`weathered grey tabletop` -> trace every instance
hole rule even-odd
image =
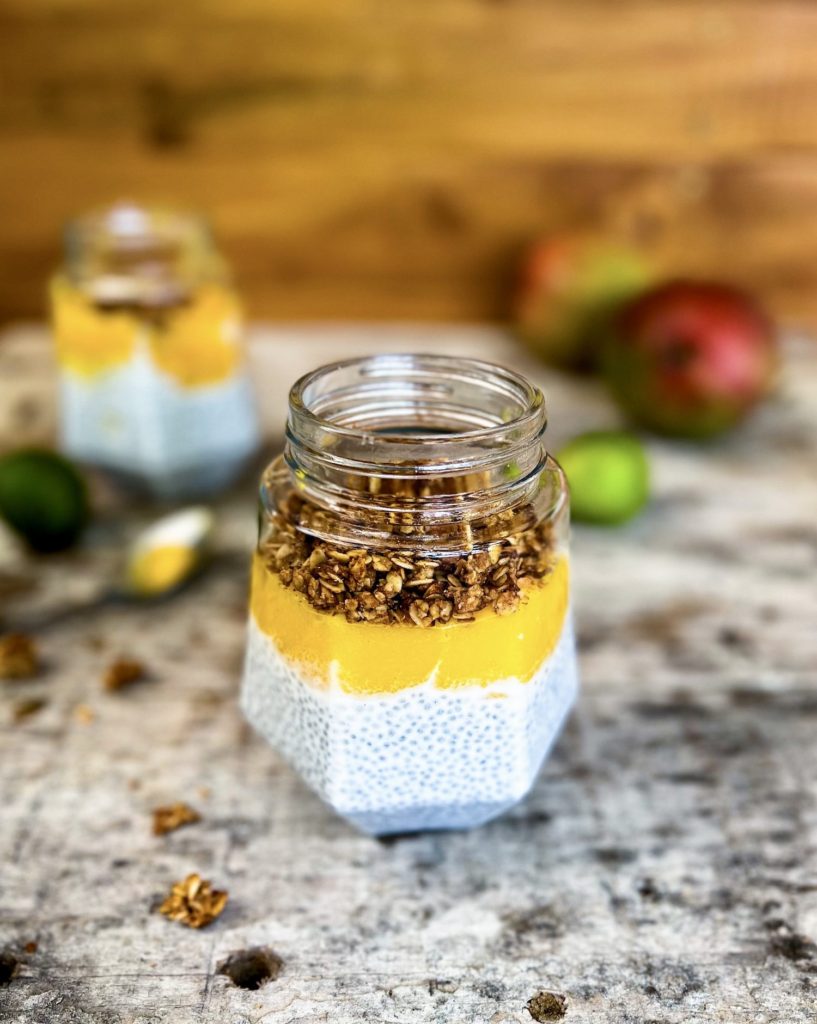
[[[619,531],[574,530],[575,578],[584,687],[581,702],[530,798],[507,817],[473,833],[428,835],[381,842],[358,835],[329,812],[243,723],[236,706],[245,614],[246,562],[254,533],[253,483],[219,503],[221,560],[197,586],[160,609],[112,609],[44,630],[38,638],[48,665],[41,680],[3,687],[0,825],[0,972],[15,975],[0,991],[0,1019],[23,1022],[206,1022],[212,1024],[511,1022],[558,1019],[578,1022],[807,1022],[817,1015],[817,347],[791,344],[779,396],[740,433],[706,450],[653,442],[656,500],[641,520]],[[616,422],[613,410],[595,384],[546,375],[492,329],[258,329],[251,353],[270,437],[283,425],[285,387],[298,373],[329,358],[370,350],[435,348],[512,362],[539,379],[548,394],[554,444],[577,430]],[[122,540],[151,513],[103,494],[103,516],[78,554],[34,562],[3,540],[0,597],[6,614],[76,601],[114,570]],[[53,425],[53,370],[42,330],[17,330],[0,343],[0,436],[4,442],[49,436]],[[171,884],[193,870],[230,892],[228,907],[211,927],[193,932],[152,910]],[[254,992],[236,986],[215,970],[229,953],[268,945],[284,960],[280,976]],[[154,678],[117,695],[102,692],[100,675],[120,653],[143,659]],[[201,810],[202,822],[157,839],[151,833],[151,809],[181,798]],[[23,696],[47,700],[41,711],[15,723],[14,708]],[[542,990],[566,995],[564,1012],[556,999],[527,1002]]]

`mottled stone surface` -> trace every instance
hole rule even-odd
[[[0,556],[0,600],[5,620],[38,614],[52,621],[36,630],[47,669],[37,682],[0,686],[0,1020],[13,1022],[234,1024],[527,1022],[563,1007],[560,999],[533,1001],[541,992],[564,996],[567,1023],[813,1022],[817,988],[817,348],[791,345],[779,396],[743,432],[704,450],[653,442],[657,498],[647,515],[615,533],[577,528],[573,546],[583,690],[579,705],[530,797],[505,817],[475,832],[372,840],[335,818],[242,721],[236,702],[243,648],[247,559],[255,525],[251,484],[220,503],[219,559],[197,586],[160,608],[99,607],[94,613],[55,620],[67,604],[88,598],[115,570],[120,544],[149,511],[100,494],[104,512],[82,552],[33,564],[5,539]],[[384,344],[401,349],[434,347],[530,365],[491,330],[282,329],[252,351],[268,427],[281,426],[285,383],[311,364]],[[40,332],[30,329],[0,343],[0,438],[46,437],[52,423],[50,361]],[[194,870],[231,894],[225,913],[206,930],[189,931],[150,910],[171,884]],[[548,390],[553,436],[614,422],[616,415],[595,385],[538,374]],[[217,969],[235,952],[260,948],[274,968],[263,987],[243,990]],[[153,677],[117,695],[102,692],[101,674],[118,654],[139,657]],[[181,799],[202,811],[202,821],[159,838],[151,835],[151,808]],[[17,701],[45,697],[46,707],[14,723]]]

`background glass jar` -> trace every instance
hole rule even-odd
[[[568,496],[563,473],[544,449],[545,409],[541,392],[515,373],[492,364],[427,355],[385,356],[335,363],[302,378],[291,390],[285,452],[262,475],[259,542],[254,559],[249,636],[242,700],[248,718],[332,807],[364,830],[379,833],[476,826],[502,812],[526,794],[575,697],[577,681],[569,605]]]
[[[123,204],[84,216],[67,226],[64,265],[51,282],[53,324],[61,382],[61,438],[63,450],[77,459],[111,471],[165,498],[204,494],[224,486],[234,478],[258,445],[257,424],[241,341],[241,310],[225,265],[203,220],[174,210],[147,209]]]

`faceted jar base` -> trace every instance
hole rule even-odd
[[[258,433],[249,382],[243,374],[209,387],[193,389],[179,387],[149,366],[127,364],[97,378],[85,380],[69,373],[61,374],[61,449],[78,461],[100,468],[134,490],[168,500],[197,498],[218,492],[238,478],[258,448]]]
[[[557,645],[528,683],[509,678],[481,686],[441,689],[431,681],[398,692],[361,695],[345,692],[337,686],[321,688],[303,679],[293,664],[282,656],[273,640],[251,618],[241,703],[248,720],[295,768],[308,784],[339,814],[365,832],[378,835],[436,829],[461,829],[477,826],[503,813],[527,794],[574,701],[578,687],[573,636],[569,615]]]

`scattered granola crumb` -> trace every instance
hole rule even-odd
[[[222,912],[228,900],[228,892],[212,889],[210,880],[203,880],[197,873],[192,873],[184,880],[174,884],[170,892],[159,908],[159,912],[170,919],[192,928],[204,927],[216,919]]]
[[[118,691],[144,679],[146,675],[144,665],[136,660],[121,658],[113,662],[108,668],[103,678],[103,688],[110,692]]]
[[[212,791],[210,787],[206,786],[201,786],[196,790],[201,800],[209,800],[212,795]]]
[[[566,1015],[567,999],[563,994],[547,991],[540,991],[528,1001],[527,1008],[532,1018],[539,1023],[558,1020]]]
[[[38,942],[33,940],[26,943],[23,948],[25,953],[31,955],[37,952],[38,948]]]
[[[87,725],[93,722],[95,718],[95,713],[91,707],[85,704],[79,704],[75,706],[73,713],[76,721],[83,725]]]
[[[163,805],[153,809],[153,834],[159,836],[175,830],[185,825],[201,821],[201,815],[189,805],[183,802],[176,802],[169,805]]]
[[[13,722],[19,723],[43,709],[47,705],[47,701],[43,698],[28,698],[17,701],[14,706],[12,712]]]
[[[33,678],[39,670],[39,658],[35,642],[29,635],[22,633],[10,633],[0,637],[0,678],[9,681],[18,681]]]

